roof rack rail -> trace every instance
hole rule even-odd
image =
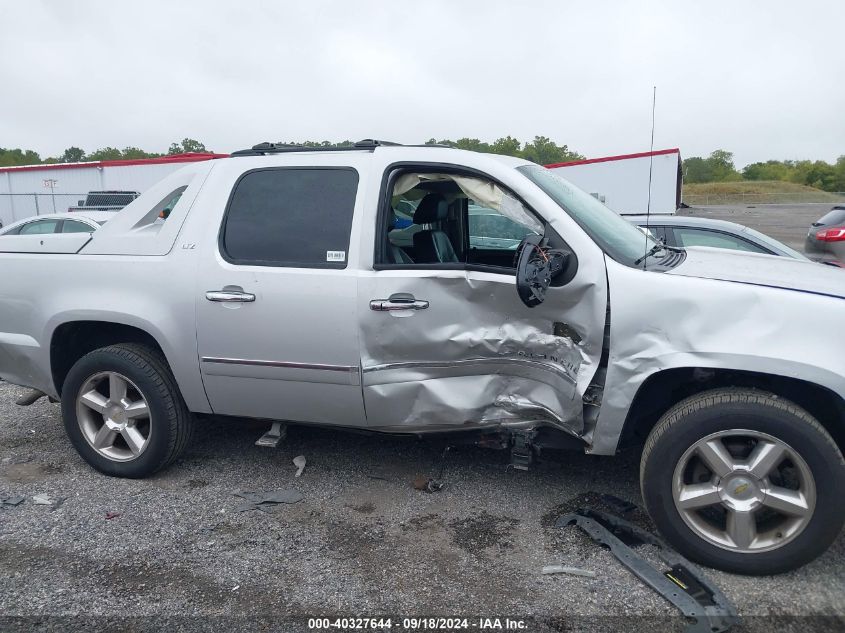
[[[280,153],[327,151],[373,151],[376,147],[383,146],[398,146],[402,144],[393,142],[373,139],[363,139],[351,145],[339,146],[307,146],[279,143],[262,142],[248,149],[232,152],[230,156],[255,156]]]

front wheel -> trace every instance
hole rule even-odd
[[[92,467],[107,475],[132,478],[149,476],[174,461],[187,444],[191,430],[191,418],[166,361],[158,351],[140,344],[120,344],[94,350],[77,361],[70,370],[62,387],[62,412],[67,435],[78,452]]]
[[[824,428],[808,413],[787,400],[756,390],[720,389],[699,394],[677,404],[664,415],[648,437],[641,461],[641,488],[646,507],[661,533],[684,555],[703,564],[723,570],[747,574],[769,574],[787,571],[809,562],[824,552],[838,535],[845,521],[845,505],[839,501],[845,483],[845,462],[839,448]]]

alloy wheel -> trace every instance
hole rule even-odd
[[[688,527],[700,537],[716,546],[742,553],[769,551],[784,545],[800,534],[812,518],[816,502],[815,482],[811,471],[804,459],[788,444],[770,435],[755,431],[738,429],[717,432],[700,439],[683,454],[674,471],[672,491],[675,507]]]
[[[113,461],[131,461],[140,456],[149,444],[151,432],[151,414],[146,398],[134,383],[120,373],[112,371],[105,371],[94,375],[84,382],[78,394],[76,405],[78,423],[87,442],[101,455]]]

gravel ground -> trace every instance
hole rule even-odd
[[[0,630],[120,629],[125,630],[307,630],[307,618],[322,615],[417,617],[434,615],[526,618],[527,631],[602,630],[683,630],[685,624],[672,607],[575,528],[555,529],[552,522],[563,512],[596,500],[596,493],[611,493],[639,504],[637,454],[603,458],[568,452],[555,453],[529,472],[510,471],[504,453],[476,448],[456,448],[446,457],[445,488],[435,495],[417,491],[411,484],[415,476],[437,472],[439,447],[414,440],[344,433],[326,429],[291,427],[287,441],[276,450],[253,446],[265,426],[250,422],[202,421],[185,456],[162,474],[140,481],[114,479],[97,474],[78,457],[64,436],[58,405],[42,400],[27,409],[12,404],[21,389],[0,383],[0,494],[27,497],[18,507],[0,509],[0,615],[31,617],[0,620]],[[794,573],[760,579],[707,571],[746,618],[745,630],[806,630],[808,620],[789,616],[845,616],[845,539],[841,537],[824,557]],[[269,490],[295,488],[305,498],[274,513],[236,511],[238,490]],[[540,575],[541,566],[558,563],[594,570],[597,578]],[[32,496],[67,497],[59,508],[33,504]],[[301,454],[309,460],[303,476],[295,480],[292,458]],[[815,627],[842,625],[829,617],[813,623]],[[632,519],[647,527],[649,520],[636,509]]]

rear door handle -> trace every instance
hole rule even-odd
[[[222,290],[210,291],[206,292],[206,299],[213,302],[236,302],[238,303],[255,302],[255,295],[253,294],[240,291]]]
[[[374,311],[391,311],[414,310],[421,310],[429,308],[429,301],[423,300],[417,300],[411,293],[394,293],[387,299],[375,299],[370,301],[370,308]]]

